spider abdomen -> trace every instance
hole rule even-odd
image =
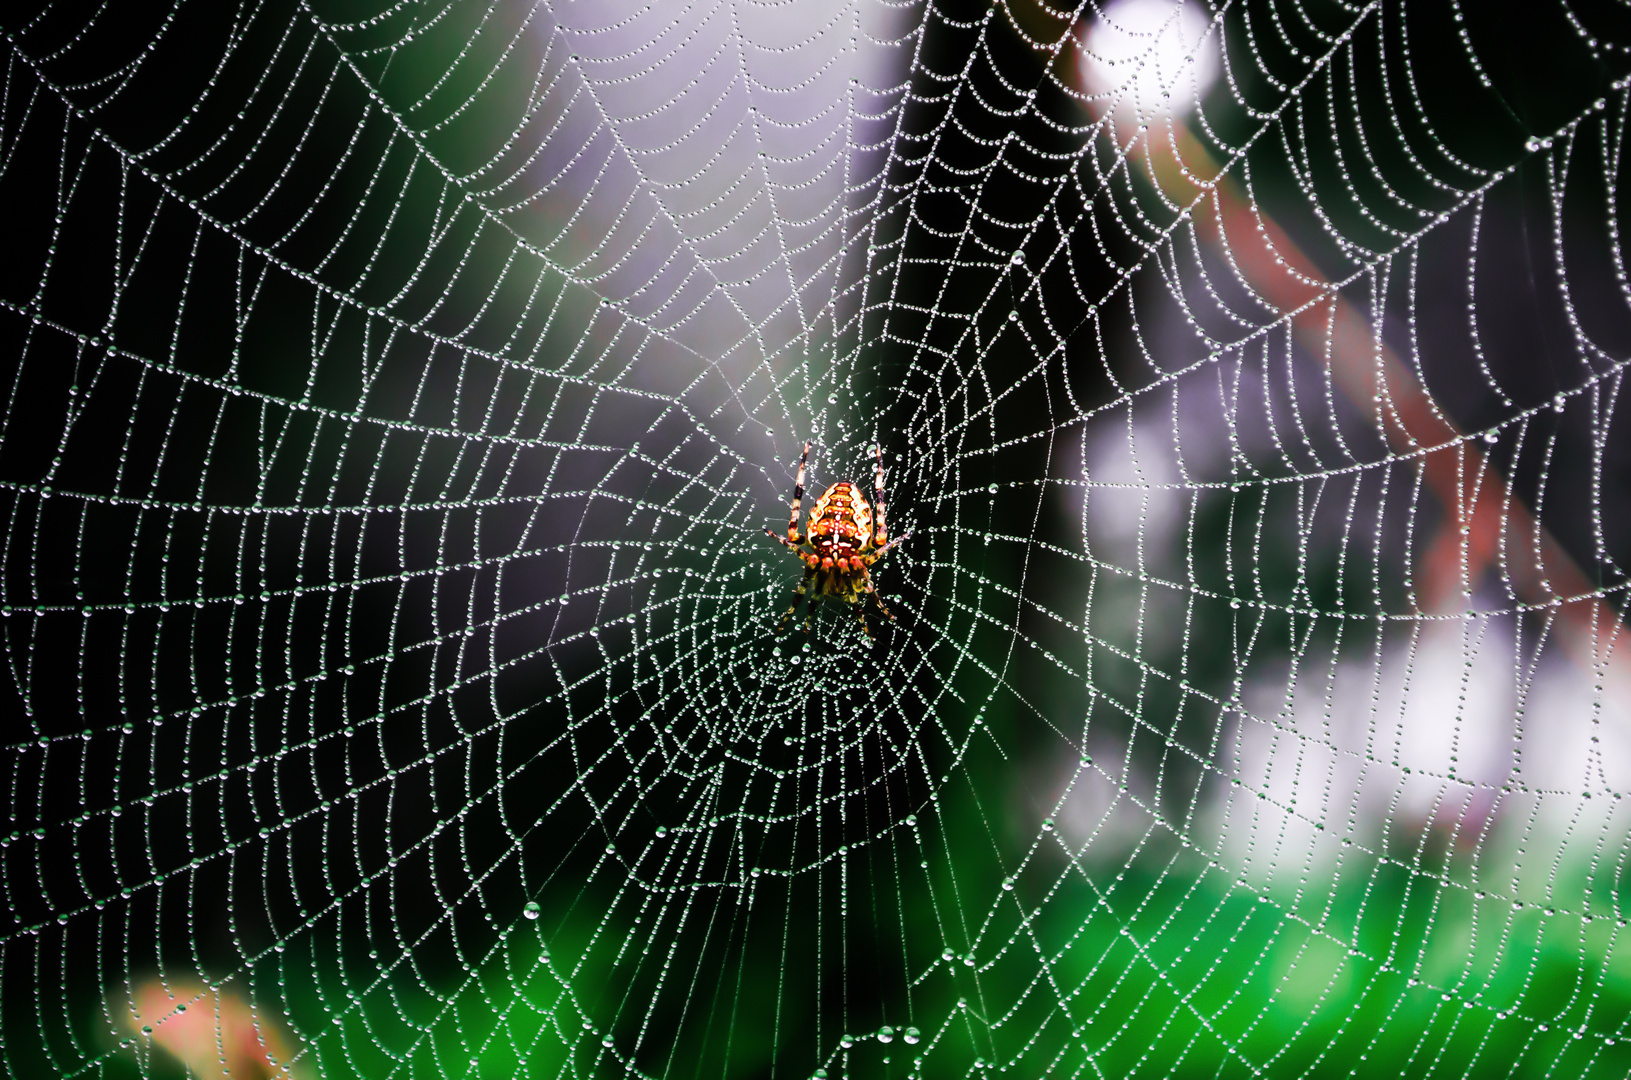
[[[867,549],[873,536],[872,513],[870,505],[852,482],[841,481],[832,485],[817,499],[810,512],[807,534],[812,547],[823,557],[848,557]]]

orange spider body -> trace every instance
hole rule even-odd
[[[869,504],[856,484],[846,480],[832,484],[819,496],[810,510],[805,537],[801,538],[798,528],[806,467],[810,446],[807,442],[799,464],[787,533],[785,537],[768,528],[766,533],[792,550],[806,566],[806,573],[781,624],[794,614],[802,597],[837,597],[854,604],[870,596],[885,618],[894,618],[878,598],[870,579],[869,569],[884,552],[906,536],[892,540],[886,535],[881,448],[878,452],[875,487],[876,505]],[[858,617],[870,634],[863,611]]]

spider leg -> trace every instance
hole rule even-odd
[[[800,542],[799,523],[808,456],[812,444],[807,441],[800,459],[796,475],[794,492],[791,503],[790,520],[786,537],[792,547]]]
[[[894,617],[891,611],[885,606],[867,574],[863,579],[864,589],[883,616],[894,622]]]
[[[868,566],[876,562],[886,551],[910,538],[911,533],[904,533],[896,537],[888,539],[885,543],[867,555],[863,556],[863,560]]]
[[[802,553],[800,549],[800,543],[795,540],[791,540],[786,537],[767,527],[765,531],[772,539],[786,546],[802,557]]]
[[[792,603],[786,611],[777,627],[776,633],[780,634],[785,628],[789,619],[794,615],[798,608],[801,600],[807,595],[807,585],[813,576],[812,572],[807,571],[796,588]],[[808,629],[808,615],[805,621],[805,629]]]
[[[884,544],[888,541],[886,524],[884,485],[884,474],[881,449],[881,445],[874,444],[877,457],[875,480],[875,502],[876,520],[874,534],[875,543]]]

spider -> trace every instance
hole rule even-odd
[[[876,448],[875,498],[876,516],[856,484],[844,480],[833,484],[817,499],[809,514],[807,537],[801,541],[799,522],[806,470],[811,444],[807,441],[798,466],[786,537],[767,527],[767,534],[793,551],[806,566],[804,577],[796,588],[793,601],[777,628],[778,634],[797,610],[801,599],[813,590],[811,609],[819,596],[837,596],[852,604],[870,597],[885,618],[894,619],[875,592],[868,570],[886,551],[905,540],[909,533],[890,539],[886,533],[881,446]],[[870,637],[864,605],[856,616]],[[808,629],[808,614],[803,628]]]

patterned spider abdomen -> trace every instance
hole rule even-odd
[[[873,539],[872,508],[852,482],[842,481],[831,485],[815,502],[809,515],[808,539],[818,556],[825,558],[847,558],[865,552]]]

